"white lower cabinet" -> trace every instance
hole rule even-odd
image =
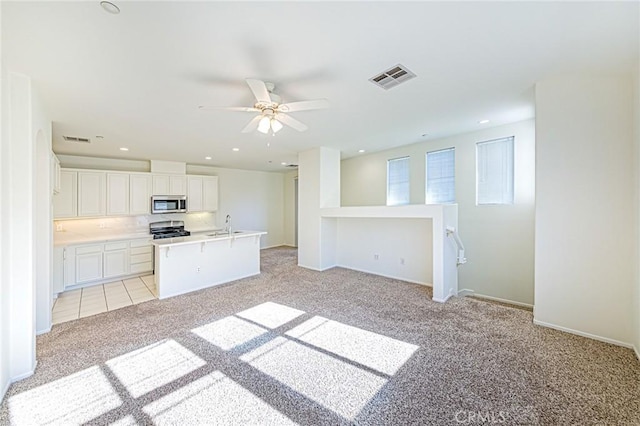
[[[128,243],[129,242],[124,241],[121,242],[105,244],[104,249],[103,267],[104,266],[103,278],[110,278],[129,274]]]
[[[75,245],[64,247],[55,247],[54,252],[54,264],[53,293],[59,293],[65,290],[76,288],[88,284],[99,284],[123,277],[153,272],[154,265],[151,238],[146,237],[138,239],[117,241],[113,242],[96,244]]]
[[[102,245],[89,246],[79,247],[75,249],[75,282],[78,284],[89,282],[101,279],[103,276],[103,250]]]

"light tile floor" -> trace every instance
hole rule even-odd
[[[157,298],[157,291],[154,281],[154,275],[148,275],[84,288],[61,293],[55,301],[52,314],[53,324],[57,324],[117,309]]]

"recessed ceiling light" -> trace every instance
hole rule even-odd
[[[213,158],[209,156],[206,156],[205,158],[206,160],[210,160]]]
[[[285,162],[281,162],[281,165],[285,166],[288,164]]]
[[[122,151],[129,151],[129,149],[125,147],[118,148]]]
[[[103,9],[109,13],[114,14],[118,14],[121,12],[120,11],[119,7],[112,3],[108,1],[101,1],[100,4]]]
[[[490,120],[486,119],[478,121],[479,124],[486,124],[490,122]]]
[[[232,151],[237,152],[241,150],[238,148],[233,148]]]
[[[104,139],[104,136],[100,135],[98,135],[97,134],[96,139]]]
[[[357,152],[362,153],[366,152],[365,151],[364,149],[361,149]]]

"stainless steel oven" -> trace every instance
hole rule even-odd
[[[183,213],[187,212],[187,196],[163,195],[156,195],[151,197],[151,210],[152,214],[173,213]]]

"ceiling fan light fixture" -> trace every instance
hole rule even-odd
[[[283,126],[279,121],[275,119],[271,119],[271,128],[274,134],[275,133],[279,131],[283,128]]]
[[[270,121],[270,117],[266,116],[264,116],[259,122],[258,127],[258,131],[264,134],[268,134],[271,125]]]

